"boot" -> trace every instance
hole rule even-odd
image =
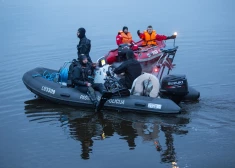
[[[113,95],[113,93],[108,91],[103,91],[102,94],[101,98],[96,108],[96,110],[97,112],[101,110],[108,99],[109,100]]]
[[[91,101],[95,107],[96,108],[98,104],[98,101],[96,96],[95,91],[92,87],[88,87],[88,91],[87,94]]]

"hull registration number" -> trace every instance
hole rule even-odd
[[[163,108],[162,107],[162,105],[160,104],[148,103],[148,108],[159,109]]]

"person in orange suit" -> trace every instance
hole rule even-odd
[[[134,50],[138,49],[138,47],[132,39],[132,35],[131,34],[128,30],[128,27],[126,26],[124,26],[122,30],[123,31],[119,31],[116,37],[116,42],[118,46],[122,44],[128,44],[132,50]]]
[[[147,30],[146,30],[142,33],[141,34],[139,29],[137,32],[138,36],[143,40],[142,45],[142,46],[151,45],[157,45],[156,39],[158,41],[159,41],[171,39],[175,39],[176,37],[176,35],[169,36],[161,35],[157,34],[155,30],[153,30],[153,28],[151,25],[147,27]]]

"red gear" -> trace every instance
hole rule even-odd
[[[121,44],[122,44],[122,38],[120,34],[117,34],[116,38],[116,42],[118,46]]]
[[[138,46],[136,44],[132,44],[134,45],[130,48],[134,51],[138,50]]]

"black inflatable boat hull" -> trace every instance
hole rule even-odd
[[[78,91],[77,89],[65,86],[62,85],[56,82],[50,81],[37,74],[42,74],[46,71],[50,73],[56,72],[55,70],[44,68],[39,67],[29,71],[24,74],[22,79],[26,87],[32,92],[38,96],[56,103],[68,105],[73,106],[81,106],[83,107],[94,108],[88,96]],[[139,96],[132,95],[128,97],[115,97],[111,99],[106,102],[103,109],[111,109],[123,111],[131,111],[143,113],[180,113],[180,107],[171,100],[169,99],[155,98]],[[97,98],[100,99],[101,95],[98,91],[97,94]]]

